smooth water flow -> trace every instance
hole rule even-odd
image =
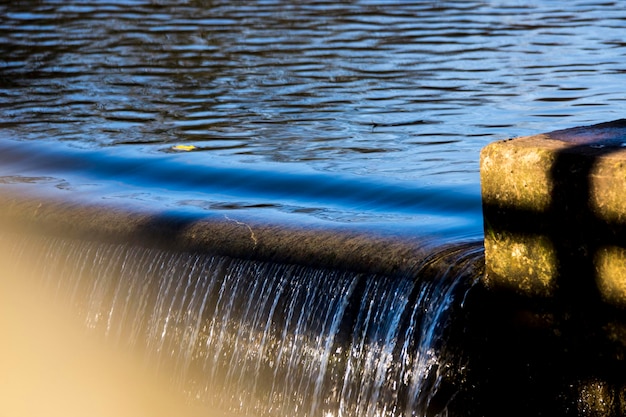
[[[459,352],[446,344],[453,321],[458,319],[465,294],[476,281],[474,266],[482,258],[480,249],[452,250],[417,263],[412,274],[393,278],[385,276],[344,272],[189,253],[177,253],[122,244],[107,244],[63,239],[9,235],[2,238],[18,270],[29,270],[59,302],[71,304],[89,328],[113,344],[140,352],[148,369],[167,375],[175,389],[184,391],[190,400],[249,416],[420,416],[441,413],[454,393],[440,391],[441,385],[454,386],[460,379]],[[445,259],[456,264],[453,272],[443,270],[434,277],[425,272],[430,264]],[[32,254],[42,254],[35,262]]]

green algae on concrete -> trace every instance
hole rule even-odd
[[[547,297],[562,295],[569,297],[596,297],[615,306],[626,307],[626,194],[626,119],[612,122],[564,130],[492,143],[481,151],[481,176],[485,232],[486,284],[493,288],[507,288],[524,295]]]

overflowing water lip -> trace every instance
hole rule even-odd
[[[251,260],[143,247],[123,242],[115,244],[53,236],[20,236],[6,232],[3,226],[0,230],[0,254],[4,255],[0,297],[4,302],[0,306],[12,319],[0,323],[15,335],[14,319],[22,325],[22,316],[33,317],[33,312],[13,300],[25,298],[27,305],[53,307],[52,299],[63,307],[40,309],[45,318],[64,317],[66,306],[72,308],[69,317],[83,320],[90,333],[97,335],[98,346],[107,348],[111,345],[139,354],[131,357],[133,363],[145,363],[151,380],[161,376],[173,390],[156,399],[179,399],[178,392],[206,416],[206,410],[230,410],[234,415],[335,416],[343,415],[392,416],[384,410],[407,410],[403,415],[432,415],[411,410],[439,409],[442,399],[431,400],[442,382],[456,391],[463,369],[442,375],[439,371],[458,355],[450,322],[474,285],[482,258],[477,246],[430,253],[430,258],[415,258],[411,274],[378,275],[371,271],[357,272]],[[118,398],[108,395],[106,373],[97,371],[92,375],[81,372],[79,378],[65,378],[67,370],[73,376],[72,364],[81,364],[81,368],[103,363],[89,346],[80,343],[83,361],[71,360],[60,370],[47,350],[56,343],[43,344],[38,351],[32,348],[31,338],[17,337],[20,348],[19,365],[35,358],[36,368],[47,372],[25,377],[38,381],[55,381],[53,388],[64,382],[71,392],[85,392],[72,387],[96,377],[98,384],[85,384],[116,407]],[[23,369],[10,359],[8,366],[9,375],[24,378]],[[47,331],[53,325],[55,339],[66,328],[45,319]],[[27,383],[7,388],[20,396]],[[66,396],[57,390],[46,390],[59,398]],[[359,259],[364,255],[357,249],[350,256]],[[3,409],[16,407],[15,402],[0,405]],[[7,350],[11,353],[15,340],[10,338]],[[151,392],[161,387],[144,384]],[[176,414],[188,415],[182,407]],[[30,330],[20,334],[42,334]],[[56,400],[53,413],[60,408]],[[36,303],[41,294],[44,303]]]
[[[285,165],[267,165],[261,169],[243,164],[230,166],[208,162],[206,155],[191,152],[160,154],[107,148],[79,149],[59,144],[1,141],[0,146],[0,188],[15,193],[33,193],[80,204],[89,203],[198,219],[208,217],[284,224],[339,229],[369,230],[402,236],[419,235],[437,235],[448,239],[479,238],[482,232],[480,195],[478,187],[437,187],[352,176],[323,173],[300,167],[291,171],[285,170]]]

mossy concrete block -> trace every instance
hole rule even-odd
[[[564,130],[492,143],[483,149],[481,155],[481,176],[485,230],[486,284],[494,288],[508,288],[524,295],[546,297],[560,296],[577,297],[596,297],[611,304],[626,308],[626,119],[612,122]]]

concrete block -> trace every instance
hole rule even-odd
[[[491,143],[481,151],[481,176],[485,232],[486,284],[493,288],[505,288],[524,295],[543,297],[565,296],[572,298],[596,298],[615,306],[626,307],[626,119]]]

